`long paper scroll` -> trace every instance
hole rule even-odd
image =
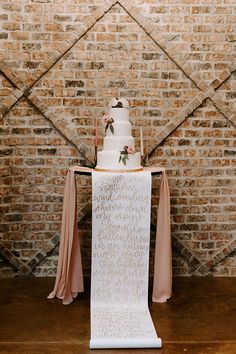
[[[91,333],[90,348],[128,348],[161,347],[161,340],[157,335],[148,308],[148,279],[149,257],[150,224],[151,188],[151,172],[128,173],[124,174],[94,172],[92,176],[93,197],[92,269],[91,290]]]

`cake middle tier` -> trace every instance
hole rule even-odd
[[[132,134],[131,135],[132,126],[130,122],[116,121],[117,122],[113,122],[112,125],[114,129],[114,130],[113,134],[110,129],[109,127],[106,132],[106,136],[131,136]]]
[[[124,146],[134,147],[134,138],[131,136],[106,136],[104,139],[104,143],[103,150],[106,151],[119,151],[123,150]]]

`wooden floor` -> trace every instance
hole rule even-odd
[[[163,342],[163,349],[103,350],[92,350],[88,348],[90,329],[89,295],[88,291],[81,295],[69,306],[63,306],[58,299],[47,300],[46,297],[53,287],[54,279],[50,278],[17,278],[13,279],[0,279],[0,353],[55,354],[86,354],[91,352],[95,354],[122,354],[126,353],[149,354],[159,352],[163,354],[177,354],[181,353],[194,354],[236,354],[236,278],[174,278],[174,291],[172,299],[168,303],[162,304],[150,303],[150,309],[156,329]]]

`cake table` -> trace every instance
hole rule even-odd
[[[67,175],[64,194],[61,236],[57,274],[54,289],[47,298],[59,297],[64,304],[69,304],[78,293],[84,291],[80,247],[77,222],[75,174],[92,174],[92,194],[93,204],[91,292],[91,333],[90,348],[128,348],[161,347],[161,340],[157,335],[148,308],[148,275],[150,224],[151,185],[152,175],[161,174],[160,194],[157,221],[153,288],[152,301],[157,302],[165,302],[171,297],[172,281],[172,260],[170,226],[170,206],[168,182],[164,168],[148,167],[139,172],[127,173],[120,173],[98,172],[93,169],[78,166],[70,168]]]

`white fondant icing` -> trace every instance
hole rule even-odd
[[[124,136],[118,137],[112,137],[108,136],[104,138],[104,151],[112,151],[119,150],[119,151],[123,150],[123,147],[127,145],[127,146],[134,147],[134,138],[131,136],[126,137],[128,136],[122,137]]]
[[[121,160],[119,163],[120,155],[120,151],[124,149],[124,146],[134,147],[134,139],[131,133],[132,126],[129,120],[129,110],[126,108],[110,108],[110,116],[114,121],[112,124],[114,129],[114,133],[111,132],[110,127],[108,127],[104,141],[104,145],[103,150],[97,153],[97,164],[96,169],[105,170],[110,170],[129,171],[142,169],[141,162],[141,156],[139,152],[132,154],[128,154],[125,165]]]
[[[142,167],[141,164],[141,157],[139,152],[133,154],[129,154],[128,159],[125,166],[122,162],[119,162],[120,152],[118,151],[106,151],[102,150],[104,151],[99,151],[97,155],[97,160],[98,162],[96,168],[99,169],[121,170],[126,170],[139,169]]]
[[[115,121],[127,121],[128,123],[129,119],[129,112],[127,108],[110,108],[110,118],[111,116],[114,120]]]
[[[130,122],[122,121],[114,121],[116,122],[112,123],[114,130],[114,135],[109,128],[108,128],[106,132],[106,136],[113,136],[111,137],[117,136],[115,137],[122,136],[131,136],[131,131],[132,127]]]

